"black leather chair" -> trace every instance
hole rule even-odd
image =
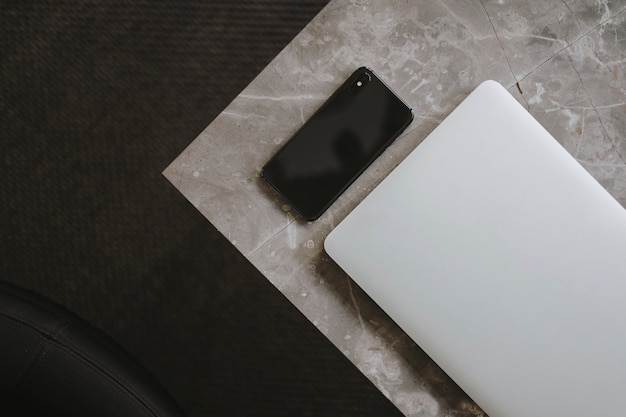
[[[0,281],[0,416],[70,416],[92,417],[150,416],[177,417],[184,414],[172,397],[134,360],[118,345],[105,335],[61,306],[31,292]]]

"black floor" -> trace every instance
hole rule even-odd
[[[162,177],[161,172],[327,2],[322,0],[260,1],[57,1],[4,1],[0,2],[0,134],[2,138],[1,219],[1,279],[17,283],[58,301],[108,333],[145,365],[192,416],[375,416],[400,415],[390,403]]]

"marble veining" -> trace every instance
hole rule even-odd
[[[333,227],[373,189],[404,157],[416,147],[437,124],[485,78],[501,82],[622,205],[626,205],[626,0],[559,0],[543,1],[481,0],[425,2],[392,0],[333,0],[306,27],[163,173],[181,193],[267,277],[283,294],[407,416],[482,416],[482,412],[323,252],[323,240]],[[260,168],[351,72],[362,64],[373,68],[415,111],[415,120],[402,136],[360,177],[318,221],[309,223],[292,214],[291,209],[265,186],[259,176]]]

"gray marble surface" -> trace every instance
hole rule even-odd
[[[454,385],[420,349],[326,256],[321,245],[328,232],[378,184],[433,128],[485,78],[500,81],[622,205],[626,204],[626,0],[541,0],[523,1],[501,0],[384,1],[334,0],[302,31],[163,173],[195,207],[249,259],[259,270],[407,416],[459,416],[482,415],[482,411]],[[260,168],[353,70],[363,65],[373,68],[415,111],[415,121],[318,221],[309,223],[298,218],[259,178]]]

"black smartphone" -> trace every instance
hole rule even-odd
[[[261,176],[291,207],[307,220],[316,220],[341,194],[400,134],[412,121],[414,112],[371,70],[362,66],[354,72],[271,159],[263,168]]]

